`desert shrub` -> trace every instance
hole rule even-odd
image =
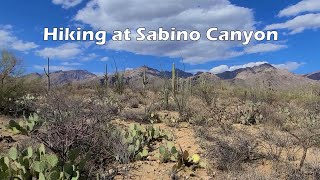
[[[110,130],[104,130],[103,127],[107,125],[114,112],[102,104],[96,103],[93,100],[80,98],[74,98],[65,94],[62,92],[54,92],[53,90],[39,107],[39,117],[45,122],[41,130],[34,134],[35,137],[53,152],[58,155],[62,162],[65,162],[69,160],[68,153],[73,149],[79,149],[81,153],[79,154],[87,154],[91,157],[89,161],[87,161],[87,166],[93,169],[96,169],[103,164],[100,162],[109,163],[106,159],[114,159],[111,157],[111,150],[108,150],[100,145],[103,144],[102,140],[107,140],[102,138],[102,134],[103,134]]]
[[[203,78],[199,84],[198,82],[198,86],[195,87],[194,94],[200,98],[207,106],[209,106],[214,102],[217,97],[217,91],[215,85],[208,82]]]
[[[313,147],[319,147],[320,143],[320,117],[317,111],[299,108],[296,108],[292,109],[288,109],[285,111],[286,115],[286,120],[283,127],[282,127],[284,131],[285,131],[296,141],[297,145],[301,147],[303,151],[302,157],[300,158],[299,169],[301,170],[304,164],[307,154],[308,150]]]
[[[254,139],[249,137],[243,136],[236,136],[231,139],[233,140],[228,140],[216,139],[212,146],[210,146],[208,150],[210,159],[213,160],[214,165],[220,170],[229,171],[241,170],[242,166],[240,166],[244,163],[246,163],[256,159],[258,157],[257,148],[257,144]]]
[[[0,62],[0,113],[8,115],[8,114],[13,115],[21,115],[23,111],[20,111],[20,107],[17,106],[16,101],[27,93],[24,90],[22,80],[18,78],[21,73],[21,60],[19,59],[13,54],[7,51],[3,50],[1,53]]]
[[[316,180],[320,179],[320,163],[319,159],[320,160],[317,153],[311,153],[311,154],[313,157],[311,161],[307,163],[306,163],[305,167],[304,172],[309,175],[310,179],[312,179]]]
[[[281,160],[281,156],[285,154],[287,158],[285,159],[288,160],[293,160],[295,152],[296,142],[291,136],[283,132],[279,132],[274,129],[269,129],[262,131],[259,136],[263,142],[260,146],[266,151],[266,158],[275,161],[279,161]]]
[[[273,179],[269,177],[259,173],[254,170],[248,170],[246,171],[242,171],[230,172],[222,176],[220,179],[224,179],[241,180],[264,180]]]
[[[103,159],[105,160],[111,162],[109,161],[115,160],[122,164],[126,164],[130,162],[131,160],[130,158],[132,157],[129,151],[128,147],[128,143],[124,140],[123,133],[120,129],[114,126],[109,125],[107,126],[106,126],[104,131],[102,135],[102,139],[101,143],[103,143],[100,145],[104,152],[104,154],[109,154],[111,158],[112,159]],[[101,163],[101,166],[104,166],[105,163]],[[102,168],[104,167],[99,167]]]
[[[139,108],[139,100],[136,98],[131,98],[128,102],[128,106],[131,108]]]
[[[286,177],[284,177],[288,180],[302,180],[306,179],[305,180],[309,178],[300,170],[298,169],[290,169],[290,170],[286,172]]]

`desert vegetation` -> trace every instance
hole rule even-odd
[[[2,51],[0,61],[0,153],[0,177],[4,179],[125,179],[286,179],[320,179],[320,85],[315,81],[300,88],[276,88],[272,79],[257,85],[243,85],[220,79],[211,73],[201,73],[185,78],[173,63],[171,72],[157,72],[145,66],[131,72],[116,71],[112,74],[105,67],[105,75],[99,79],[93,79],[79,83],[60,85],[52,83],[49,61],[44,80],[35,79],[29,80],[22,76],[21,61],[13,53]],[[262,69],[269,74],[276,69]]]

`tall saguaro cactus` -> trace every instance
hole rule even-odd
[[[173,62],[172,67],[172,91],[174,95],[176,91],[176,76],[175,65]]]
[[[106,90],[108,87],[108,66],[109,65],[105,64],[105,71],[104,78]]]
[[[47,62],[47,71],[45,67],[44,69],[44,72],[47,77],[47,91],[49,92],[51,87],[50,76],[50,60],[48,57]]]
[[[189,77],[189,88],[190,94],[191,96],[193,92],[192,87],[192,77]]]
[[[146,74],[146,69],[147,69],[145,66],[143,71],[142,78],[143,88],[145,91],[146,88],[147,83],[148,85],[148,80]]]

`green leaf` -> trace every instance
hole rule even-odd
[[[139,139],[137,139],[136,141],[136,145],[135,143],[136,147],[135,149],[137,152],[140,148],[141,143]]]
[[[40,144],[39,148],[38,148],[40,155],[40,156],[45,154],[45,148],[44,144]]]
[[[57,156],[53,154],[49,155],[47,155],[46,154],[45,159],[50,166],[51,168],[56,166],[58,164],[58,160],[59,161]]]
[[[79,171],[76,171],[76,176],[72,177],[71,180],[78,180],[80,176],[80,175]]]
[[[69,163],[68,163],[64,165],[64,174],[68,177],[72,176],[73,172],[74,172],[74,168],[73,165],[72,165]]]
[[[176,147],[173,146],[171,149],[171,153],[174,154],[178,153],[178,151],[177,151]]]
[[[74,161],[78,158],[76,157],[79,157],[80,153],[80,149],[78,148],[74,148],[76,149],[73,149],[69,152],[68,156],[69,160]]]
[[[142,153],[142,157],[147,157],[148,155],[148,150],[147,149],[143,149]]]
[[[170,150],[174,147],[174,143],[170,141],[167,143],[168,150],[169,149]]]
[[[37,172],[39,173],[40,171],[41,173],[40,168],[40,162],[38,161],[34,161],[32,165],[32,169]]]
[[[128,150],[130,153],[134,153],[135,151],[135,147],[133,145],[129,145]]]
[[[135,130],[136,128],[136,124],[130,124],[129,127],[130,130]]]
[[[10,120],[9,123],[9,125],[8,125],[10,129],[16,132],[18,132],[22,134],[27,135],[28,133],[26,130],[15,121],[14,120]]]
[[[142,153],[140,151],[135,157],[136,160],[141,160],[142,158]]]
[[[4,157],[4,162],[7,167],[10,167],[10,161],[8,157]]]
[[[39,180],[46,180],[44,175],[41,171],[41,173],[39,173]]]
[[[159,149],[160,154],[163,155],[165,154],[166,150],[164,146],[160,146]]]
[[[27,150],[27,157],[30,158],[31,158],[33,154],[33,150],[32,147],[28,147]]]
[[[9,153],[9,157],[13,160],[16,160],[18,156],[18,153],[16,147],[11,147],[8,153]]]
[[[14,126],[11,130],[12,133],[15,134],[20,134],[22,132],[20,131],[15,127]]]

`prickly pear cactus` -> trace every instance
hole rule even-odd
[[[28,135],[32,132],[34,131],[37,126],[41,126],[42,122],[43,123],[40,119],[38,115],[34,113],[33,115],[30,115],[28,119],[25,119],[21,121],[18,123],[17,122],[12,120],[10,121],[9,122],[8,127],[7,125],[7,130],[10,131],[15,134],[19,134]]]
[[[143,126],[136,124],[131,124],[126,132],[124,132],[124,140],[128,145],[128,150],[130,154],[131,158],[131,160],[141,160],[145,159],[148,155],[149,151],[148,152],[148,147],[152,142],[157,141],[164,139],[172,139],[172,136],[168,133],[164,131],[159,128],[156,128],[152,126],[143,127]]]
[[[252,125],[257,124],[263,121],[264,120],[264,116],[263,115],[260,111],[261,105],[260,103],[256,103],[248,102],[242,106],[241,110],[240,111],[240,120],[242,124],[248,125]]]
[[[0,177],[4,179],[28,179],[51,180],[61,180],[68,179],[77,180],[80,176],[80,172],[79,167],[75,165],[70,162],[65,163],[63,167],[59,166],[59,158],[54,154],[46,154],[44,144],[40,144],[40,146],[35,150],[31,147],[29,147],[20,151],[17,147],[11,147],[6,156],[0,156]]]

